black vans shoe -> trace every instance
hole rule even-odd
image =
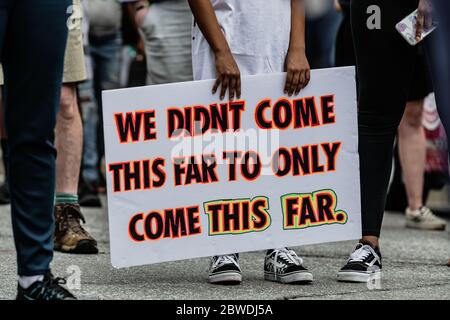
[[[265,280],[283,283],[285,284],[300,283],[308,283],[313,281],[313,276],[303,265],[303,261],[293,250],[286,248],[268,250],[265,259],[264,270]]]
[[[337,280],[344,282],[360,282],[365,283],[370,281],[377,277],[381,277],[382,261],[381,254],[378,247],[373,247],[368,241],[359,243],[351,254],[345,266],[337,273]]]
[[[232,254],[230,255],[226,255],[216,256],[212,258],[211,263],[209,269],[209,282],[213,284],[217,284],[232,285],[240,284],[242,280],[242,276],[241,271],[239,264],[239,254]]]

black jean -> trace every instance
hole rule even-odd
[[[395,25],[418,7],[418,0],[352,0],[351,5],[351,16],[352,30],[357,64],[358,90],[359,151],[360,162],[362,213],[362,231],[364,236],[380,236],[388,186],[392,166],[393,148],[396,132],[402,118],[408,97],[411,78],[414,72],[417,48],[409,45],[395,29]],[[369,29],[367,22],[370,16],[366,11],[371,4],[380,7],[381,29]]]
[[[40,275],[49,271],[53,253],[53,231],[54,227],[53,212],[55,181],[55,160],[56,154],[53,144],[57,110],[59,105],[63,69],[64,53],[67,36],[68,7],[73,3],[69,0],[0,0],[0,60],[3,66],[5,82],[4,89],[5,121],[9,144],[9,168],[8,179],[11,195],[11,208],[14,237],[17,254],[18,274],[25,276]]]
[[[433,0],[435,11],[439,20],[439,26],[430,37],[427,41],[427,51],[431,68],[433,81],[433,85],[435,93],[438,110],[439,110],[440,118],[446,130],[447,135],[450,141],[450,1],[446,0]]]

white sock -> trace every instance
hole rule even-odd
[[[34,276],[20,276],[18,281],[20,286],[24,289],[26,289],[30,287],[33,283],[38,281],[42,281],[44,277],[43,275],[38,275]]]

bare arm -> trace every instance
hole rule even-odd
[[[284,91],[290,96],[295,93],[296,95],[309,83],[310,77],[310,68],[305,51],[305,14],[303,0],[291,0],[291,30],[289,48],[286,58],[286,65],[287,77]]]
[[[212,92],[214,95],[221,84],[220,99],[224,99],[226,92],[228,88],[230,100],[234,99],[235,95],[240,99],[241,93],[241,87],[240,72],[225,38],[221,30],[212,6],[210,0],[189,0],[189,4],[193,13],[195,20],[210,46],[215,56],[216,80]]]

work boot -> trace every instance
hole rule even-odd
[[[65,203],[61,204],[56,204],[54,213],[55,217],[54,250],[66,253],[87,254],[98,254],[97,242],[81,225],[80,220],[84,223],[86,222],[78,204],[72,204]]]

